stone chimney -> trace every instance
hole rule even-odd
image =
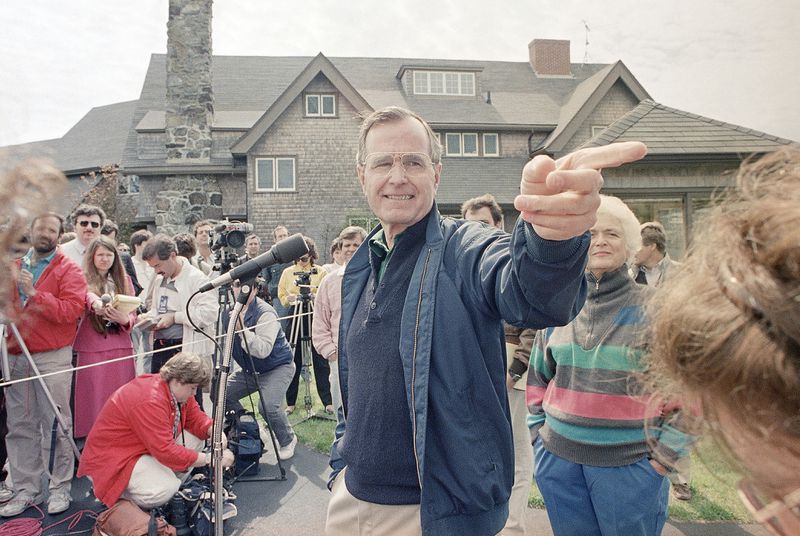
[[[212,142],[211,129],[213,118],[213,97],[211,71],[212,57],[211,29],[213,0],[169,0],[169,8],[166,77],[166,142],[167,162],[170,168],[156,197],[155,223],[158,231],[170,235],[191,230],[193,224],[200,219],[220,220],[223,215],[221,190],[216,175],[182,171],[182,164],[202,164],[210,162]]]
[[[173,162],[186,161],[197,163],[209,161],[211,152],[211,127],[213,116],[213,95],[211,75],[212,50],[211,43],[212,19],[212,0],[169,0],[169,8],[166,74],[166,140],[167,160]]]
[[[570,51],[570,40],[535,39],[529,43],[529,61],[536,75],[541,76],[567,77],[571,76]]]

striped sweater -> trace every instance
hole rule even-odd
[[[689,437],[666,424],[663,408],[648,406],[648,397],[640,391],[636,376],[644,346],[644,333],[647,323],[643,304],[653,289],[634,283],[624,265],[620,269],[604,274],[599,280],[587,271],[589,293],[585,305],[577,317],[567,326],[540,331],[532,351],[526,393],[529,411],[528,422],[533,441],[538,435],[549,452],[576,463],[608,467],[628,465],[650,455],[653,448],[659,452],[658,459],[668,468],[674,465],[676,459],[687,454]]]

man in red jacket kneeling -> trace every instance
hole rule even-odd
[[[194,397],[197,388],[208,384],[212,373],[205,361],[195,354],[183,352],[175,355],[163,366],[158,374],[141,375],[117,390],[105,404],[88,436],[79,467],[78,476],[88,475],[93,483],[95,496],[109,507],[122,498],[128,499],[146,510],[166,504],[178,490],[191,468],[208,465],[212,455],[198,451],[211,433],[212,421],[200,408]],[[228,467],[234,462],[233,454],[226,448],[222,460],[223,466]]]

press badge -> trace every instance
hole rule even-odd
[[[160,298],[158,306],[157,311],[160,314],[166,314],[168,311],[168,296],[164,295],[163,294]]]

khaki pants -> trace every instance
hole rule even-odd
[[[515,458],[515,468],[514,481],[509,502],[509,516],[505,525],[500,534],[503,536],[526,535],[526,514],[533,476],[533,450],[530,433],[527,424],[527,418],[528,412],[525,400],[525,391],[516,388],[521,381],[524,387],[527,377],[527,373],[509,392],[510,417],[511,415]]]
[[[177,473],[159,462],[153,457],[149,455],[142,455],[137,461],[127,486],[121,497],[130,500],[142,508],[150,509],[164,505],[173,497],[190,473]],[[199,451],[203,446],[205,442],[188,432],[184,431],[186,442],[185,447]],[[180,436],[176,439],[176,443],[184,444]]]
[[[48,470],[51,437],[55,416],[53,410],[37,379],[12,385],[6,389],[7,420],[8,432],[6,439],[10,472],[15,490],[21,495],[28,495],[35,498],[41,493],[42,476]],[[72,416],[69,403],[72,377],[72,371],[42,378],[68,427],[65,434],[58,426],[52,472],[49,476],[49,489],[51,494],[56,491],[70,492],[75,460],[70,439],[72,432]],[[31,354],[41,375],[58,371],[70,371],[72,364],[72,348],[68,346],[55,350]],[[25,355],[10,355],[9,359],[11,380],[33,377],[34,374]]]
[[[346,467],[337,477],[332,486],[332,494],[328,507],[325,536],[419,536],[421,532],[420,505],[384,505],[365,502],[354,497],[348,492],[345,482]]]

